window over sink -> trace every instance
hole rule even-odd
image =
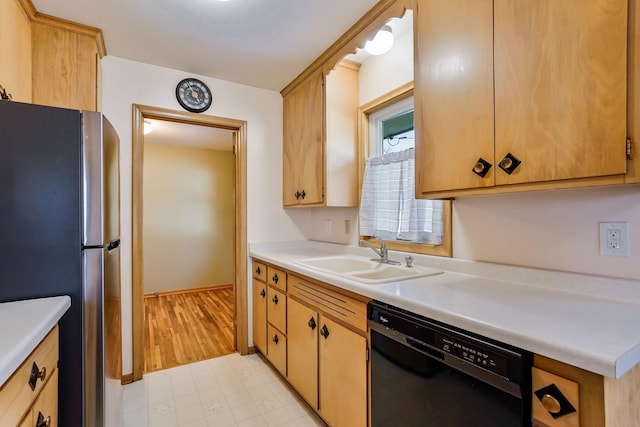
[[[384,239],[390,249],[445,256],[452,256],[451,243],[451,201],[415,198],[415,170],[414,151],[415,139],[413,109],[413,89],[411,84],[395,93],[388,94],[360,108],[363,130],[360,142],[363,154],[360,191],[361,198],[359,215],[360,233],[364,239],[375,236]]]

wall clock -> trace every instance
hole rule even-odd
[[[179,82],[176,88],[176,97],[180,105],[186,110],[191,112],[200,113],[205,111],[212,105],[212,93],[208,86],[200,80],[193,78],[186,78]]]

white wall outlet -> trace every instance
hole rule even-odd
[[[350,220],[346,219],[345,221],[344,219],[344,231],[347,236],[349,234],[351,229]]]
[[[325,234],[331,234],[332,232],[332,220],[326,220],[325,223]]]
[[[630,256],[629,222],[600,222],[600,254],[610,256]]]

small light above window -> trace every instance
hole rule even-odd
[[[366,42],[364,48],[369,54],[374,55],[380,55],[385,53],[390,50],[394,43],[394,38],[391,27],[385,24],[378,32],[372,40]]]
[[[144,129],[143,131],[144,135],[147,135],[153,131],[153,126],[151,122],[147,120],[144,120]]]

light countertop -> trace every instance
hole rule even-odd
[[[22,363],[55,325],[70,306],[72,300],[67,296],[42,298],[12,302],[0,303],[0,387]]]
[[[250,248],[251,256],[301,274],[403,309],[525,349],[538,354],[612,378],[620,378],[640,361],[640,285],[638,281],[492,264],[414,254],[414,265],[440,269],[445,273],[410,280],[378,284],[367,284],[305,266],[297,262],[306,258],[346,254],[376,257],[370,249],[350,246],[307,241],[253,244]],[[405,254],[389,251],[389,258],[401,261]]]

